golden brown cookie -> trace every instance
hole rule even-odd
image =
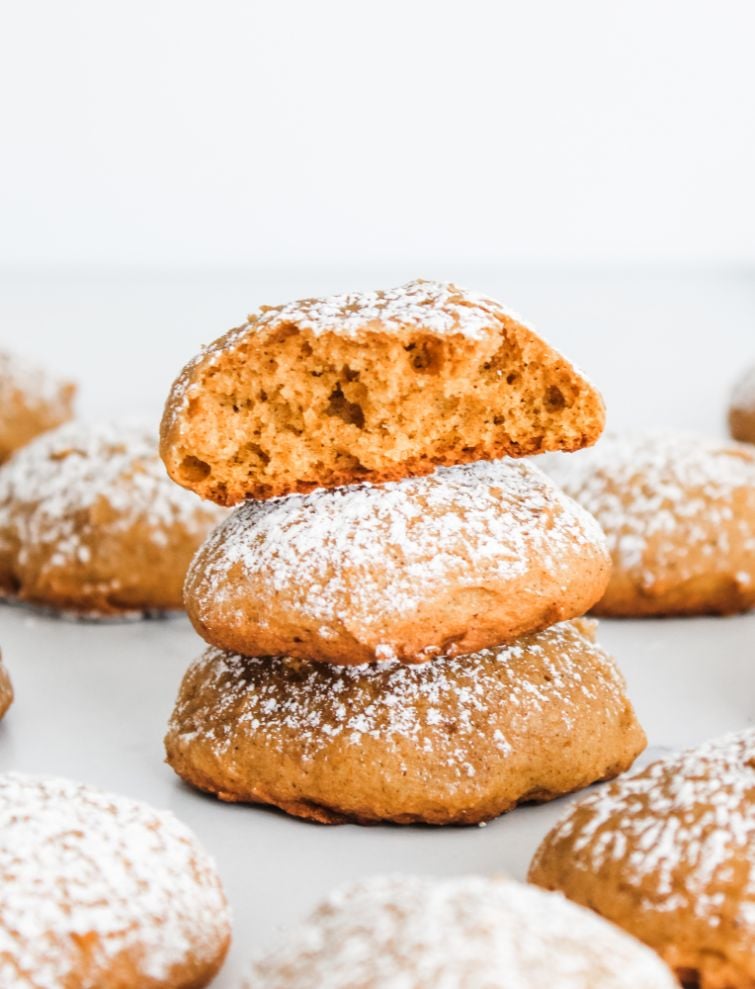
[[[246,989],[426,989],[680,989],[661,960],[639,942],[562,897],[508,879],[467,876],[439,879],[408,876],[373,877],[344,887],[329,895],[304,923],[290,933],[284,945],[253,963]]]
[[[645,740],[614,662],[593,642],[593,623],[581,621],[560,624],[506,646],[456,658],[440,657],[418,666],[389,662],[357,667],[308,662],[283,657],[246,658],[210,647],[190,668],[184,678],[166,739],[168,763],[187,781],[226,800],[273,804],[294,815],[322,822],[476,823],[490,819],[525,801],[544,801],[624,771],[644,747]]]
[[[606,533],[614,567],[606,593],[594,610],[595,614],[629,616],[734,613],[755,606],[755,450],[744,445],[681,434],[649,433],[626,437],[605,436],[594,449],[566,457],[555,456],[543,461],[545,468],[564,490],[595,516]]]
[[[239,506],[205,541],[188,571],[184,598],[187,611],[199,634],[215,646],[253,656],[285,654],[305,659],[354,664],[393,659],[415,663],[439,654],[456,655],[494,646],[562,620],[582,615],[603,595],[609,576],[610,560],[602,532],[593,518],[567,497],[537,468],[526,462],[500,461],[440,469],[432,475],[379,485],[359,485]]]
[[[729,412],[729,424],[731,435],[737,440],[755,444],[755,364],[745,374],[737,383],[732,394]]]
[[[229,913],[216,868],[191,832],[170,813],[156,811],[146,805],[70,781],[11,773],[0,775],[0,874],[4,878],[0,892],[0,985],[9,989],[198,989],[208,984],[221,966],[230,940]]]
[[[192,555],[212,525],[224,515],[215,505],[207,504],[173,484],[166,475],[149,432],[137,425],[70,423],[31,442],[0,469],[0,592],[3,596],[83,615],[104,616],[181,608],[182,583]]]
[[[755,985],[755,728],[656,762],[617,781],[577,803],[546,838],[536,854],[530,870],[530,880],[548,889],[558,889],[577,902],[587,905],[649,944],[675,969],[683,983],[702,989],[752,989]]]
[[[0,718],[4,715],[12,704],[14,697],[14,693],[12,684],[9,673],[0,656]]]
[[[0,350],[0,463],[39,434],[58,426],[72,417],[76,386],[72,383],[55,378],[45,370],[9,352]]]
[[[601,396],[579,372],[531,330],[494,301],[447,284],[419,280],[386,292],[360,292],[263,308],[240,327],[220,338],[185,367],[168,398],[161,429],[161,454],[174,481],[226,506],[251,497],[258,499],[363,481],[380,482],[429,473],[438,466],[537,453],[546,450],[573,450],[595,441],[603,428],[604,412]]]

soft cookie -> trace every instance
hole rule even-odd
[[[597,614],[626,616],[728,613],[746,610],[755,605],[755,449],[745,445],[682,434],[647,433],[624,437],[605,436],[595,448],[566,457],[547,457],[545,470],[574,498],[596,517],[606,533],[614,567],[606,593],[594,610]]]
[[[246,989],[392,989],[399,986],[415,989],[592,989],[679,989],[670,972],[650,950],[608,923],[559,896],[505,879],[467,876],[445,879],[394,876],[370,878],[335,891],[323,901],[306,921],[290,933],[284,945],[254,963]]]
[[[364,481],[380,482],[429,473],[438,466],[557,450],[574,450],[596,441],[604,425],[603,403],[593,386],[567,361],[499,303],[448,284],[418,280],[388,291],[359,292],[262,308],[242,326],[227,333],[188,364],[175,383],[166,405],[161,434],[161,452],[173,480],[227,506],[251,497],[259,499]]]
[[[0,350],[0,463],[39,434],[57,426],[71,418],[76,388],[74,384],[54,377],[44,369],[14,354]]]
[[[7,669],[0,656],[0,718],[4,715],[13,702],[14,694],[12,683]]]
[[[755,364],[740,379],[737,383],[732,394],[729,412],[729,424],[731,435],[738,440],[755,444]]]
[[[616,775],[629,767],[646,743],[615,664],[593,640],[593,622],[567,622],[503,646],[455,658],[439,657],[423,664],[408,665],[394,661],[362,666],[338,666],[283,657],[247,658],[211,647],[187,670],[166,737],[167,762],[187,781],[226,800],[273,804],[294,815],[323,822],[472,823],[488,820],[525,801],[543,801]]]
[[[591,516],[567,497],[538,469],[525,462],[499,461],[438,470],[432,475],[379,485],[359,485],[240,506],[212,533],[197,554],[187,576],[184,604],[198,632],[213,645],[250,656],[285,654],[296,657],[351,664],[398,658],[409,662],[476,651],[585,613],[602,596],[609,578],[610,560],[601,529]]]
[[[700,989],[751,989],[755,984],[755,728],[656,762],[617,781],[577,803],[546,838],[533,859],[529,879],[545,888],[560,890],[576,902],[587,905],[656,949],[685,983]]]
[[[209,983],[221,965],[230,939],[229,913],[216,868],[190,831],[169,813],[159,812],[135,801],[65,780],[9,774],[0,775],[0,984],[8,989],[42,987],[65,989],[199,989]]]
[[[174,485],[166,475],[149,432],[138,425],[70,423],[33,440],[0,469],[0,592],[3,596],[78,614],[101,616],[179,609],[182,604],[182,584],[192,555],[212,525],[222,517],[222,511]]]

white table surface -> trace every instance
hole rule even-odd
[[[482,828],[324,827],[297,821],[269,809],[223,805],[184,786],[162,762],[162,737],[182,672],[202,646],[184,618],[128,624],[78,625],[7,607],[0,609],[0,643],[16,687],[17,701],[0,726],[0,768],[66,775],[171,808],[194,829],[216,856],[235,915],[234,947],[217,989],[234,988],[252,951],[267,945],[337,882],[376,872],[409,871],[437,874],[506,871],[522,879],[532,852],[566,802],[520,809]],[[661,425],[721,433],[727,390],[743,364],[755,358],[755,279],[743,272],[488,272],[462,269],[457,280],[497,295],[535,320],[545,335],[589,372],[605,392],[612,427]],[[81,412],[89,416],[127,413],[156,417],[172,377],[199,342],[211,340],[257,303],[355,286],[389,285],[414,275],[414,271],[301,273],[0,273],[0,343],[43,358],[82,381]],[[755,614],[741,617],[601,623],[601,639],[619,660],[653,753],[682,746],[755,723]]]

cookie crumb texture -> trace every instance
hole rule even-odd
[[[13,774],[0,775],[0,970],[2,989],[199,989],[209,983],[222,964],[230,939],[229,912],[215,867],[190,831],[169,813],[155,811],[143,804],[70,781]]]
[[[683,983],[701,989],[751,989],[755,984],[755,729],[748,729],[654,763],[615,782],[576,804],[542,843],[531,865],[530,880],[545,888],[560,890],[576,902],[587,905],[650,945],[675,969]]]
[[[6,460],[13,452],[26,444],[38,435],[62,424],[72,418],[76,387],[73,383],[56,378],[37,365],[6,351],[0,351],[0,463]]]
[[[750,446],[687,434],[651,432],[625,436],[605,436],[595,448],[564,457],[556,455],[543,458],[543,466],[564,491],[596,517],[606,535],[614,566],[606,593],[594,609],[594,614],[625,616],[737,613],[755,607],[755,450]]]
[[[223,517],[222,510],[175,486],[166,474],[149,431],[136,424],[69,424],[35,439],[0,468],[0,596],[91,617],[180,609],[182,605],[182,585],[191,557],[213,524]]]
[[[413,665],[389,662],[363,666],[339,666],[280,657],[250,658],[210,648],[190,667],[184,679],[166,738],[167,762],[187,781],[226,800],[273,804],[294,815],[325,823],[378,821],[475,824],[493,818],[524,801],[544,801],[625,771],[644,747],[645,740],[614,662],[593,642],[593,622],[566,622],[505,647]]]
[[[737,440],[755,444],[755,364],[740,379],[733,390],[729,413],[729,426],[732,437]]]
[[[194,558],[187,576],[184,605],[197,630],[210,644],[251,656],[287,654],[298,658],[352,664],[394,659],[409,662],[473,652],[584,614],[604,593],[611,565],[603,534],[595,520],[530,463],[508,460],[439,469],[432,475],[379,485],[360,485],[241,505],[208,538]]]
[[[263,308],[243,326],[227,333],[186,366],[171,390],[162,422],[161,452],[172,479],[204,496],[227,506],[246,498],[264,498],[363,481],[380,482],[429,473],[437,466],[538,453],[544,450],[576,450],[595,441],[603,428],[604,412],[600,395],[578,371],[534,333],[492,300],[443,283],[415,281],[394,290],[348,294]]]
[[[679,989],[670,972],[651,951],[618,929],[562,897],[502,878],[463,877],[435,880],[409,876],[374,877],[336,890],[289,936],[286,944],[254,964],[245,989],[338,989],[410,987],[414,989],[515,989]]]

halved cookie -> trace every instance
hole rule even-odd
[[[220,338],[185,367],[168,397],[161,430],[161,454],[174,481],[226,506],[251,497],[259,499],[363,481],[379,482],[428,473],[438,466],[537,453],[546,450],[575,450],[595,441],[603,428],[604,408],[598,392],[570,363],[497,302],[449,284],[419,280],[389,291],[360,292],[263,308],[243,325]]]

